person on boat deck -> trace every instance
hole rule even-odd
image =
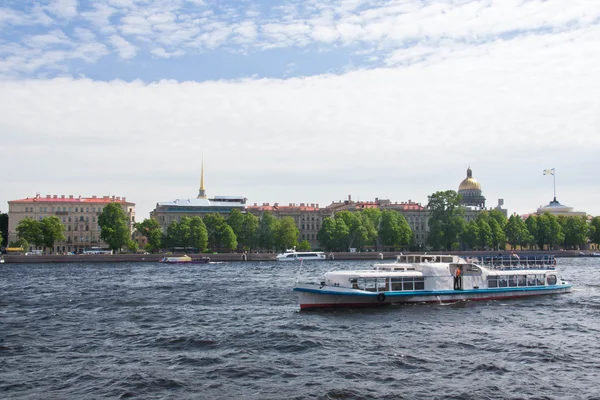
[[[460,266],[455,269],[454,284],[454,290],[460,290],[462,285],[461,284],[461,279],[460,281],[461,273],[462,271]]]

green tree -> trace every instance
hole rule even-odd
[[[348,233],[344,241],[345,246],[343,247],[344,251],[348,251],[348,248],[362,248],[368,241],[369,237],[369,233],[367,229],[363,224],[363,220],[358,213],[345,210],[335,214],[335,219],[343,220],[348,230]]]
[[[17,236],[25,240],[29,243],[33,243],[37,247],[43,245],[44,241],[41,224],[37,221],[30,218],[23,218],[18,224],[16,228]]]
[[[100,236],[103,241],[107,243],[110,249],[116,251],[128,244],[131,237],[131,232],[128,223],[128,218],[125,212],[118,203],[110,203],[104,207],[98,218],[98,224],[101,230]]]
[[[591,220],[590,225],[590,241],[595,244],[599,246],[600,246],[600,217],[596,216]]]
[[[536,218],[537,226],[536,239],[538,247],[543,250],[547,244],[548,250],[552,250],[556,244],[562,243],[564,240],[564,235],[561,227],[556,217],[549,213],[544,213],[544,214]]]
[[[309,251],[311,250],[311,246],[308,240],[304,240],[300,242],[297,247],[297,251]]]
[[[507,241],[511,246],[513,250],[518,246],[525,247],[531,240],[529,232],[525,223],[520,216],[516,215],[512,215],[509,219],[505,227],[505,233]]]
[[[190,217],[189,226],[190,227],[189,234],[189,242],[190,246],[198,249],[198,252],[202,252],[206,250],[208,245],[208,234],[207,229],[204,222],[201,217],[197,216]]]
[[[272,250],[275,246],[275,236],[277,229],[278,221],[271,213],[267,211],[262,216],[259,226],[259,246],[264,249],[268,250]]]
[[[65,241],[65,236],[64,234],[65,228],[57,216],[51,216],[49,217],[45,217],[39,222],[44,246],[53,250],[54,250],[54,242]]]
[[[231,227],[237,238],[238,245],[248,250],[250,250],[258,244],[258,238],[259,222],[258,218],[250,213],[242,213],[239,209],[235,209],[230,212],[226,222]]]
[[[390,246],[394,249],[409,245],[412,237],[412,232],[404,216],[393,210],[385,210],[381,212],[381,220],[379,233],[382,245]]]
[[[291,217],[282,217],[277,225],[276,233],[275,242],[276,247],[282,251],[297,246],[298,238],[300,233],[293,218]]]
[[[471,220],[466,224],[461,236],[461,239],[464,245],[470,250],[477,247],[479,234],[479,228],[475,220]]]
[[[0,238],[2,238],[0,241],[0,246],[7,246],[8,240],[8,214],[6,213],[0,213]]]
[[[335,247],[336,222],[335,219],[331,217],[326,217],[323,221],[320,229],[317,234],[317,238],[321,246],[325,249],[329,251],[333,250]]]
[[[237,246],[237,238],[232,228],[227,223],[225,219],[220,214],[212,213],[206,215],[203,220],[207,230],[208,238],[208,245],[212,250],[229,249],[235,249]]]
[[[526,226],[529,233],[528,243],[530,250],[534,248],[532,247],[538,242],[537,238],[538,232],[538,225],[537,216],[535,215],[529,215],[525,221]]]
[[[140,234],[147,238],[147,250],[153,252],[161,248],[163,235],[162,230],[158,222],[154,219],[150,218],[136,224],[136,228]]]
[[[480,250],[483,250],[490,247],[492,245],[493,233],[491,228],[485,216],[484,211],[478,215],[476,220],[478,231],[478,246]]]
[[[429,223],[428,243],[436,250],[444,249],[449,251],[457,247],[459,238],[464,228],[465,223],[464,216],[464,211],[459,204],[461,197],[458,193],[452,190],[440,191],[434,193],[428,197],[428,202],[427,207],[429,211]]]
[[[587,243],[589,235],[589,227],[585,217],[571,216],[559,216],[558,220],[564,235],[564,247],[567,249],[580,249],[583,245]]]
[[[250,213],[244,214],[244,219],[242,229],[238,238],[242,246],[250,250],[254,248],[258,245],[259,233],[259,219],[254,215]]]
[[[367,208],[360,211],[363,226],[366,230],[367,236],[366,240],[366,244],[375,245],[377,250],[379,250],[381,245],[380,240],[380,227],[381,221],[382,211],[377,208]]]
[[[130,239],[127,245],[128,248],[130,252],[135,253],[137,253],[139,246],[136,240]]]
[[[239,239],[242,232],[244,223],[244,214],[238,209],[232,209],[226,220],[227,224],[231,227],[233,231]]]
[[[494,218],[490,217],[488,223],[490,227],[492,235],[491,245],[496,250],[500,249],[504,249],[506,245],[506,237],[504,231],[504,229],[498,221]]]

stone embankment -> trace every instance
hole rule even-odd
[[[85,255],[4,255],[3,258],[6,263],[103,263],[128,262],[157,262],[165,256],[165,254],[126,254],[104,255]],[[234,261],[275,261],[276,253],[221,253],[219,254],[187,254],[193,257],[198,256],[206,256],[210,257],[211,261],[229,262]],[[325,253],[329,260],[393,260],[401,252],[329,252]],[[579,251],[539,252],[519,251],[518,253],[521,257],[528,256],[543,256],[553,255],[557,257],[574,257],[578,256]],[[503,252],[452,252],[451,254],[471,257],[497,255],[501,254],[508,258],[510,252],[505,251]],[[429,252],[428,254],[447,254],[449,252]],[[406,252],[403,254],[412,254]]]

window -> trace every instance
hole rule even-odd
[[[89,212],[89,207],[86,207],[86,213]]]
[[[67,211],[66,210],[66,207],[63,207],[63,212]]]
[[[75,212],[78,212],[78,207],[75,207]]]
[[[548,275],[546,280],[548,285],[556,285],[557,281],[557,279],[556,275]]]

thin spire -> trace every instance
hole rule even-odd
[[[201,174],[200,187],[199,191],[198,198],[205,199],[207,198],[205,191],[204,184],[204,172],[203,159],[203,155],[202,155]]]

